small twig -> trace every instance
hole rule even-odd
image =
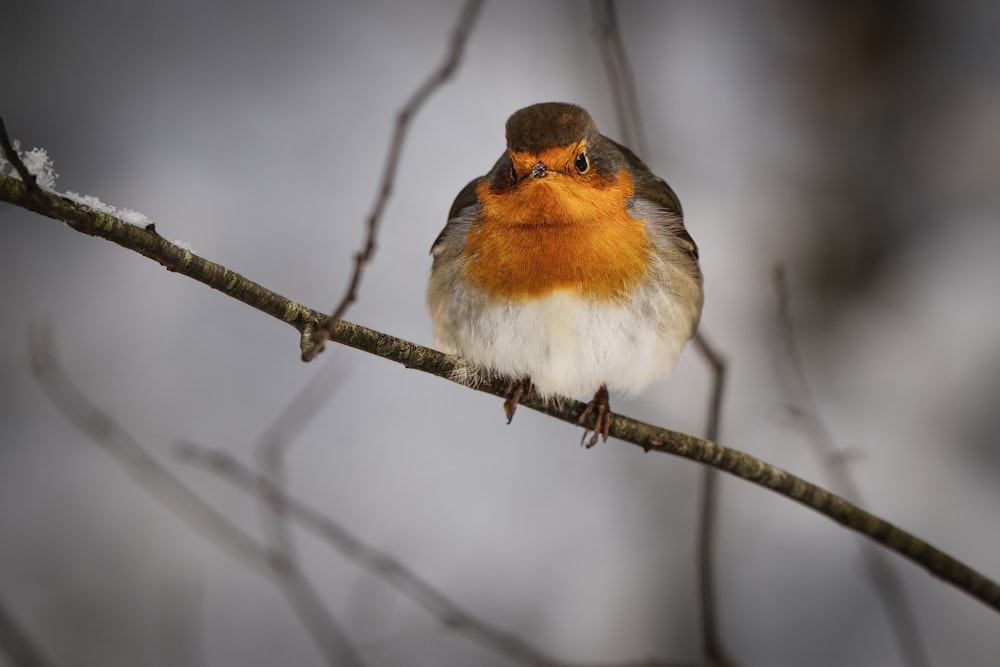
[[[796,387],[794,393],[799,403],[798,417],[806,422],[809,438],[834,487],[847,498],[854,502],[862,502],[862,495],[837,447],[830,431],[820,416],[819,407],[806,377],[805,369],[796,339],[790,306],[790,292],[783,265],[775,268],[773,279],[776,298],[778,327],[785,354],[791,369]],[[862,558],[873,586],[878,593],[893,632],[896,645],[906,665],[919,667],[930,664],[912,606],[908,602],[905,590],[896,572],[886,561],[884,555],[867,544],[860,544]]]
[[[6,655],[12,667],[45,667],[50,664],[44,657],[32,641],[13,618],[9,614],[0,602],[0,651]]]
[[[594,0],[593,7],[597,35],[608,79],[613,91],[622,142],[644,157],[648,158],[648,147],[645,140],[635,79],[625,51],[614,0]],[[719,636],[714,575],[715,551],[715,532],[718,498],[718,473],[714,468],[706,466],[703,470],[700,496],[696,564],[698,570],[703,651],[710,663],[719,666],[732,665],[733,661],[725,654]],[[706,421],[705,439],[718,442],[727,365],[724,357],[699,329],[695,335],[693,342],[712,376],[712,387]]]
[[[12,165],[29,192],[34,195],[41,191],[41,190],[34,175],[30,173],[11,141],[2,118],[0,116],[0,148],[4,157]]]
[[[370,262],[375,252],[377,235],[383,213],[392,193],[399,161],[411,120],[430,95],[452,77],[461,61],[465,47],[484,0],[467,0],[452,33],[450,47],[442,63],[417,89],[397,114],[382,177],[372,209],[366,221],[366,237],[361,250],[355,255],[353,272],[343,296],[333,311],[327,323],[318,333],[317,343],[321,346],[322,340],[327,340],[336,324],[355,300],[365,265]]]

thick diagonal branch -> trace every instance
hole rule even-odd
[[[697,461],[788,497],[889,548],[1000,612],[1000,585],[947,554],[899,528],[821,488],[747,454],[689,435],[658,427],[615,414],[610,431],[612,437],[641,447],[646,451],[658,451]],[[290,300],[222,266],[199,257],[156,234],[58,196],[43,192],[36,202],[31,202],[22,181],[0,174],[0,199],[64,222],[79,232],[105,238],[157,261],[169,269],[196,279],[295,327],[306,341],[309,332],[325,320],[321,313]],[[331,340],[452,381],[457,359],[434,350],[342,320],[332,327]],[[580,401],[544,402],[536,396],[521,399],[521,405],[575,425],[585,406]],[[499,397],[506,391],[507,381],[499,377],[474,388]],[[582,426],[593,428],[592,419]]]

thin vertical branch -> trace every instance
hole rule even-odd
[[[261,436],[255,448],[255,456],[261,476],[283,492],[286,486],[286,470],[284,461],[287,451],[300,433],[332,397],[338,383],[342,381],[336,358],[323,365],[291,400],[271,425]],[[269,502],[260,504],[262,529],[273,548],[292,560],[297,558],[294,544],[287,523],[282,520],[285,516],[285,509],[278,498],[274,498]]]
[[[397,114],[382,177],[372,209],[366,220],[366,237],[361,249],[354,257],[354,268],[346,289],[340,301],[334,309],[327,323],[317,334],[324,340],[329,339],[336,324],[355,301],[365,265],[371,261],[376,248],[376,239],[384,210],[391,196],[403,146],[412,118],[433,92],[451,78],[461,62],[465,47],[484,0],[467,0],[452,33],[449,50],[440,66],[422,83]],[[318,340],[314,354],[322,350],[322,341]]]
[[[337,380],[335,363],[327,362],[290,402],[261,437],[256,448],[256,456],[262,480],[268,480],[269,487],[261,489],[257,496],[261,527],[273,555],[269,563],[276,577],[281,584],[280,588],[288,603],[311,636],[329,665],[360,665],[364,663],[344,631],[324,603],[320,595],[303,570],[298,557],[290,527],[287,521],[287,509],[283,500],[286,483],[284,455],[294,438],[333,394],[333,381]],[[267,488],[274,488],[281,493],[267,493]]]
[[[835,491],[852,502],[863,503],[862,495],[847,466],[848,459],[839,450],[829,429],[819,414],[819,408],[806,377],[805,369],[796,339],[790,306],[790,292],[784,268],[780,265],[775,268],[773,279],[777,305],[778,329],[785,356],[791,370],[794,392],[789,388],[786,399],[791,406],[791,395],[797,397],[796,416],[804,421],[806,433],[830,480]],[[877,592],[890,624],[897,647],[906,665],[921,667],[929,664],[914,612],[899,578],[882,553],[866,544],[859,544],[863,560],[873,587]]]
[[[724,653],[718,633],[714,568],[715,540],[715,528],[718,500],[718,472],[713,468],[705,467],[702,472],[702,481],[700,499],[697,560],[699,567],[700,613],[703,631],[703,648],[710,663],[718,665],[728,665],[733,663]],[[715,348],[709,344],[704,335],[699,332],[693,341],[713,375],[713,384],[706,421],[705,438],[717,442],[719,438],[722,405],[727,368],[725,360]]]
[[[636,83],[625,51],[614,0],[594,0],[593,7],[596,35],[601,47],[602,57],[615,102],[621,140],[645,159],[649,158],[640,115]],[[709,662],[718,665],[729,665],[733,662],[725,655],[718,634],[718,623],[715,602],[714,564],[715,558],[714,541],[718,494],[718,472],[713,468],[706,466],[703,470],[699,508],[697,565],[699,572],[700,614],[703,631],[703,649]],[[705,439],[718,442],[727,366],[725,358],[709,341],[700,329],[695,335],[693,342],[712,376],[712,385],[706,421]]]
[[[626,55],[617,16],[614,0],[595,0],[592,4],[596,36],[601,47],[602,59],[609,84],[612,88],[612,97],[615,104],[621,142],[643,156],[648,156],[646,143],[643,131],[634,76]]]

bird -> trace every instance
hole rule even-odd
[[[504,409],[509,423],[524,392],[547,399],[592,397],[577,419],[581,426],[594,413],[593,430],[583,427],[588,448],[609,437],[612,420],[608,390],[634,395],[671,370],[699,324],[704,296],[698,248],[685,227],[680,201],[670,186],[647,167],[632,150],[601,134],[590,114],[579,105],[548,101],[516,110],[505,123],[506,149],[487,174],[470,181],[454,199],[445,225],[431,247],[432,263],[427,292],[435,348],[459,358],[455,377],[470,385],[499,375],[509,381]]]

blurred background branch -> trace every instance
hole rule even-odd
[[[260,478],[271,486],[260,489],[257,495],[259,516],[262,532],[272,552],[269,562],[276,579],[283,582],[281,589],[288,602],[323,654],[329,665],[351,664],[364,665],[363,660],[338,621],[324,603],[322,597],[303,569],[287,519],[287,509],[283,497],[286,481],[284,455],[296,437],[333,395],[335,387],[343,379],[337,374],[336,358],[323,364],[260,437],[255,450]],[[279,493],[267,493],[272,488]]]
[[[563,664],[542,654],[516,637],[494,628],[480,619],[466,612],[399,561],[360,541],[329,516],[289,496],[262,476],[256,474],[224,452],[203,447],[194,443],[181,441],[175,451],[181,460],[205,469],[263,502],[279,503],[286,515],[326,542],[344,556],[391,585],[402,594],[411,599],[451,630],[459,633],[520,664],[550,667]]]
[[[363,665],[341,628],[325,610],[319,597],[304,578],[294,562],[289,560],[282,551],[259,546],[256,540],[204,501],[177,477],[161,464],[130,434],[108,415],[91,403],[63,370],[57,358],[51,329],[37,326],[29,331],[28,340],[33,369],[40,385],[58,410],[92,440],[112,456],[137,485],[179,516],[206,539],[220,547],[240,562],[265,575],[269,571],[330,665]]]
[[[630,65],[621,32],[614,0],[592,0],[596,34],[601,48],[602,58],[615,103],[621,142],[635,151],[645,161],[650,162],[652,158],[645,138],[634,74]],[[723,666],[735,664],[724,649],[720,638],[715,577],[715,532],[717,528],[716,516],[718,511],[718,473],[711,466],[703,466],[699,500],[698,531],[695,566],[698,572],[700,612],[704,652],[708,663]],[[713,380],[706,415],[705,440],[719,442],[727,363],[723,355],[711,342],[701,326],[692,340]]]
[[[57,358],[51,328],[46,325],[34,325],[29,329],[27,339],[33,373],[52,404],[75,426],[108,454],[139,487],[152,494],[172,511],[180,516],[206,539],[214,543],[239,562],[259,572],[267,573],[270,554],[258,545],[252,537],[200,498],[176,476],[149,454],[146,449],[106,413],[98,409],[87,400],[84,394],[62,370]]]
[[[779,265],[774,271],[774,288],[776,297],[778,326],[784,353],[783,358],[790,367],[792,378],[787,387],[788,408],[803,425],[810,443],[814,448],[834,489],[844,497],[859,504],[865,504],[859,488],[850,474],[848,455],[837,447],[829,430],[820,416],[818,406],[809,385],[796,340],[790,305],[790,291],[784,267]],[[917,667],[930,665],[914,612],[909,602],[901,581],[883,553],[868,544],[860,544],[861,555],[873,589],[877,592],[892,631],[897,648],[905,664]]]
[[[287,521],[292,518],[333,546],[342,555],[414,600],[452,631],[521,664],[554,667],[563,664],[540,653],[530,645],[468,613],[397,560],[364,543],[329,516],[294,499],[263,474],[256,474],[225,453],[186,442],[179,443],[175,451],[182,460],[207,468],[251,495],[268,512],[261,521],[272,544],[270,548],[259,547],[252,538],[207,505],[152,457],[117,422],[98,409],[72,381],[59,364],[50,331],[36,328],[28,337],[39,384],[44,388],[58,410],[96,443],[105,447],[152,497],[177,514],[204,537],[264,575],[268,571],[329,665],[364,665],[364,661],[325,606],[319,593],[303,572],[294,551]],[[328,384],[334,376],[328,370],[309,383],[262,437],[257,449],[265,460],[279,454],[295,430],[289,420],[307,420],[329,395]],[[0,608],[0,638],[10,654],[15,654],[34,666],[37,653],[11,622],[6,623]],[[274,474],[274,460],[263,463]],[[293,426],[301,428],[305,422],[299,421]]]

